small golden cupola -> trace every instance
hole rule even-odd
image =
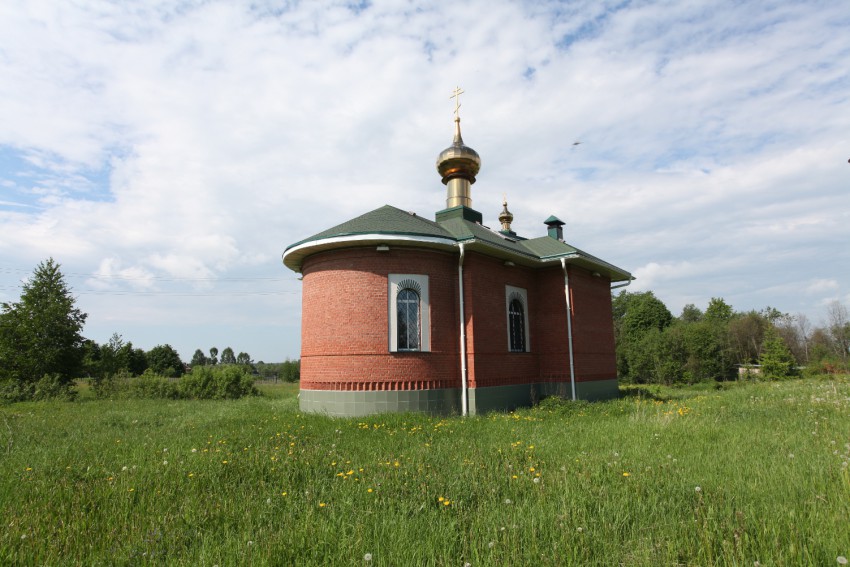
[[[501,233],[514,234],[511,228],[511,223],[514,217],[512,213],[508,210],[508,206],[505,195],[503,195],[503,208],[498,218],[502,226]]]
[[[447,196],[446,205],[447,209],[460,206],[472,207],[471,192],[471,184],[475,183],[477,174],[481,165],[481,160],[477,152],[464,144],[461,135],[459,111],[460,106],[459,97],[464,91],[457,87],[450,98],[455,99],[455,108],[454,113],[455,131],[453,143],[439,154],[436,164],[437,169],[442,178],[442,183],[447,186]]]

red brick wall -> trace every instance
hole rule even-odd
[[[570,266],[570,285],[572,289],[573,319],[573,340],[577,380],[600,380],[616,378],[616,360],[613,327],[613,319],[610,288],[610,280],[603,277],[593,277],[590,272],[577,267]]]
[[[435,251],[393,248],[388,252],[379,252],[369,247],[324,252],[308,257],[302,267],[303,281],[301,386],[306,389],[361,390],[385,390],[460,387],[458,321],[456,301],[457,271],[457,256]],[[419,353],[390,353],[388,343],[388,276],[391,272],[429,275],[430,329],[431,351]]]
[[[473,252],[467,252],[464,263],[465,310],[467,321],[467,343],[469,366],[468,378],[470,387],[484,387],[537,382],[539,374],[538,357],[535,352],[538,334],[534,319],[530,318],[529,336],[531,353],[509,353],[506,307],[505,302],[505,286],[509,285],[526,289],[528,293],[529,311],[534,311],[536,298],[535,272],[528,268],[518,266],[508,267],[502,261]]]
[[[535,349],[541,358],[540,367],[540,382],[561,382],[570,380],[569,355],[564,277],[562,267],[558,266],[539,270],[536,308],[532,315],[539,332],[539,340]]]
[[[388,252],[378,252],[372,247],[326,251],[306,258],[303,265],[303,287],[301,387],[308,389],[359,390],[387,390],[461,387],[460,377],[457,278],[457,255],[429,250],[393,248]],[[559,266],[537,269],[504,265],[503,261],[467,251],[464,264],[464,284],[469,386],[476,387],[569,380],[569,361],[563,272]],[[569,266],[573,308],[573,342],[577,381],[604,380],[616,378],[610,282],[576,266]],[[431,353],[390,353],[388,346],[388,276],[391,272],[429,275]],[[527,289],[531,353],[510,353],[508,349],[505,285]]]

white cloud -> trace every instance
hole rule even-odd
[[[818,279],[816,280],[812,280],[806,289],[806,293],[815,294],[829,293],[839,289],[839,283],[834,279]]]

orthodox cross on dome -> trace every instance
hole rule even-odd
[[[455,120],[459,120],[459,109],[461,105],[459,101],[461,94],[464,94],[464,91],[460,87],[456,87],[449,99],[455,99],[455,108],[454,110]]]

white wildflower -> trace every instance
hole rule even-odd
[[[372,560],[372,554],[370,553],[365,553],[364,556],[364,561],[369,562],[373,561]]]
[[[844,556],[838,556],[836,560],[839,565],[847,565],[848,563],[848,559]]]
[[[698,493],[700,493],[702,490],[700,486],[696,486],[695,488],[695,492]]]
[[[491,549],[496,546],[494,541],[490,541],[488,544],[488,548]]]

